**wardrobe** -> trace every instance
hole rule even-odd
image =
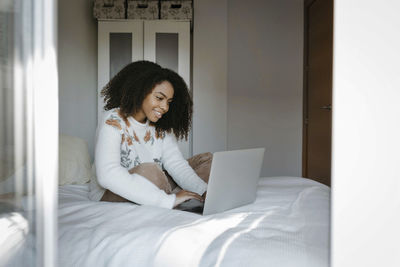
[[[98,88],[97,92],[98,98],[98,121],[100,121],[103,115],[104,102],[100,95],[102,89],[114,75],[118,73],[122,68],[131,62],[139,60],[147,60],[155,62],[162,66],[173,70],[182,76],[189,88],[191,88],[190,69],[191,53],[190,20],[98,20]],[[178,143],[183,156],[188,159],[192,154],[192,147],[190,137],[188,141],[179,141]]]

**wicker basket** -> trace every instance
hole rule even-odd
[[[159,19],[159,1],[157,0],[140,1],[128,0],[127,3],[127,18],[130,19],[141,19],[148,20]]]
[[[94,0],[93,14],[95,18],[100,19],[125,19],[125,0]]]
[[[191,20],[192,18],[193,11],[192,10],[192,1],[190,0],[183,0],[179,1],[161,1],[161,19],[174,20],[187,20],[185,19]]]

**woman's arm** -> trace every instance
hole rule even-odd
[[[137,174],[129,174],[128,170],[120,165],[120,150],[121,136],[118,130],[109,125],[103,125],[98,132],[98,137],[96,145],[95,160],[97,178],[100,185],[116,194],[136,203],[146,205],[158,206],[168,208],[173,208],[176,196],[173,194],[169,195],[148,180],[142,176]]]
[[[181,153],[177,144],[176,138],[171,134],[166,134],[163,141],[162,160],[164,167],[167,171],[173,178],[175,181],[182,189],[194,192],[201,195],[207,190],[207,185],[195,172],[188,163],[183,157]]]

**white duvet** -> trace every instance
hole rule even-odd
[[[91,202],[88,198],[88,185],[71,185],[59,187],[59,266],[158,266],[162,267],[197,266],[244,266],[248,267],[259,266],[283,267],[288,266],[298,267],[329,266],[330,188],[309,179],[293,177],[272,177],[270,178],[261,178],[255,203],[215,215],[205,216],[187,212],[147,206],[139,206],[128,203]]]

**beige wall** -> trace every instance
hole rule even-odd
[[[193,153],[195,154],[208,151],[213,152],[226,150],[227,144],[227,0],[216,1],[208,0],[198,0],[194,2],[194,22],[193,45],[193,93],[194,107],[193,130]]]
[[[79,137],[87,141],[89,146],[90,154],[93,155],[95,131],[97,124],[97,22],[92,15],[92,0],[60,0],[58,3],[58,56],[59,78],[59,127],[60,133]]]
[[[301,176],[302,150],[302,101],[303,67],[303,0],[254,0],[249,2],[237,0],[230,0],[228,6],[228,127],[227,131],[228,149],[235,149],[257,147],[265,147],[266,151],[261,176],[269,176],[287,175]]]

